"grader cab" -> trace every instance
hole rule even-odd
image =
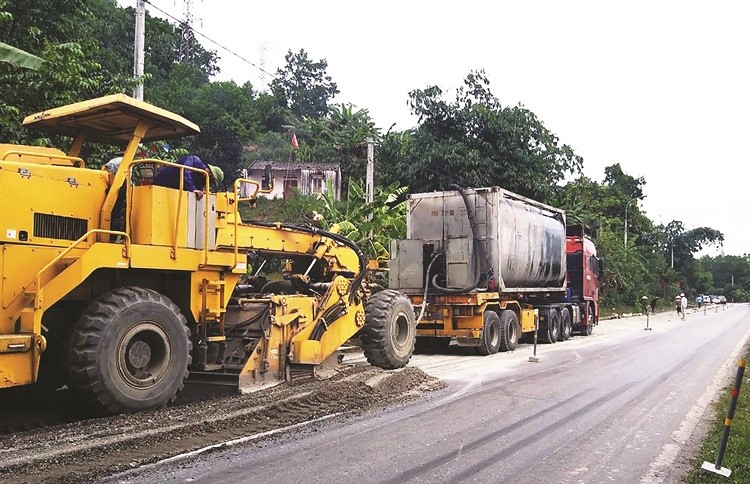
[[[238,206],[253,199],[261,187],[251,180],[236,180],[228,191],[210,193],[198,200],[193,192],[150,184],[156,171],[169,163],[158,159],[135,159],[139,143],[197,134],[200,128],[181,116],[120,94],[48,110],[25,118],[23,125],[73,139],[68,153],[52,148],[0,144],[0,161],[2,304],[0,311],[0,389],[21,386],[52,389],[67,387],[80,401],[98,412],[117,413],[157,408],[173,400],[187,378],[228,383],[246,390],[309,374],[347,340],[359,332],[369,362],[386,369],[406,365],[414,348],[414,314],[408,299],[392,290],[370,295],[364,281],[367,262],[361,251],[333,227],[327,231],[301,225],[242,221]],[[113,178],[104,170],[87,168],[80,155],[86,142],[124,147],[123,161]],[[125,227],[112,227],[114,206],[124,202]],[[239,197],[250,186],[251,197]],[[183,171],[192,168],[171,164]]]

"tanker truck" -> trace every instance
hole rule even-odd
[[[598,282],[604,269],[592,241],[584,235],[582,226],[566,226],[565,212],[498,187],[467,189],[452,185],[450,191],[411,194],[407,202],[407,240],[391,240],[389,289],[408,295],[417,316],[415,348],[417,352],[441,352],[453,341],[460,346],[476,347],[479,353],[485,355],[514,350],[521,339],[532,339],[535,331],[542,342],[551,343],[568,339],[574,333],[589,336],[599,319]]]

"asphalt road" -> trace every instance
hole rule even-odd
[[[513,352],[484,358],[462,354],[415,356],[412,363],[447,382],[449,387],[425,400],[357,418],[331,419],[306,430],[296,430],[260,443],[234,446],[133,471],[116,479],[123,482],[297,482],[356,483],[444,482],[595,483],[676,482],[685,465],[681,464],[699,437],[700,422],[707,405],[732,377],[741,346],[750,336],[750,305],[735,306],[690,313],[684,322],[669,313],[650,317],[651,331],[644,331],[645,316],[602,322],[591,337],[575,336],[568,342],[539,346],[539,363],[528,362],[532,347],[525,345]],[[344,360],[363,365],[362,356],[354,355]]]

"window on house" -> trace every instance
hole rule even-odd
[[[323,193],[323,178],[321,177],[313,177],[312,180],[312,194],[319,194]]]
[[[284,198],[286,198],[292,196],[294,191],[298,188],[298,180],[296,179],[285,179],[283,184],[284,186]]]

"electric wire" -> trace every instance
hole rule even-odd
[[[148,0],[143,0],[146,4],[178,23],[183,28],[189,29],[193,34],[197,34],[209,41],[218,47],[231,54],[267,75],[268,75],[275,79],[278,77],[275,74],[271,73],[232,50],[223,45],[179,19],[155,5]]]

